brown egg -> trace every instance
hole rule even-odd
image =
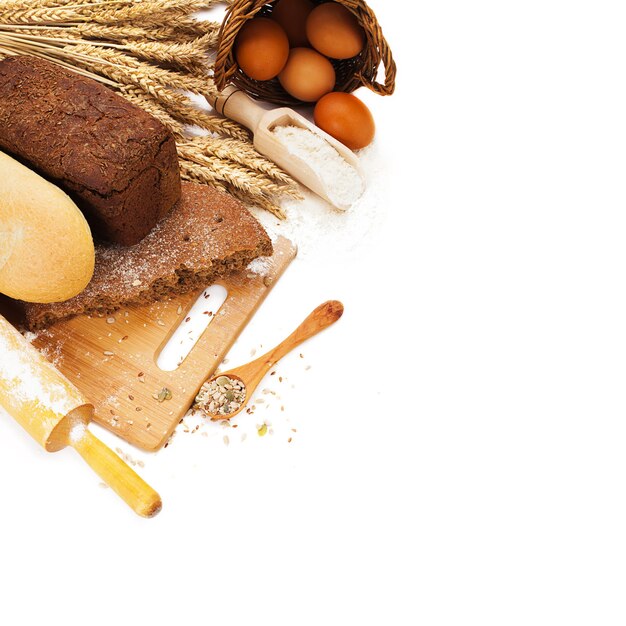
[[[315,6],[310,0],[279,0],[274,6],[271,15],[271,19],[275,20],[286,32],[291,47],[304,47],[309,45],[308,39],[306,33],[306,22],[309,15]]]
[[[283,29],[275,21],[265,18],[257,18],[248,21],[238,33],[235,43],[235,55],[238,65],[246,75],[253,79],[262,81],[274,78],[281,72],[289,55],[289,41]]]
[[[351,58],[359,54],[364,47],[365,39],[365,34],[363,29],[359,24],[354,14],[342,5],[334,2],[329,2],[318,6],[312,11],[307,20],[306,27],[307,36],[311,45],[322,54],[333,59],[344,59]]]
[[[284,89],[293,97],[305,102],[315,102],[324,95],[333,90],[336,80],[335,71],[329,60],[314,50],[307,48],[293,48],[290,52],[287,63],[278,78]]]
[[[334,92],[326,95],[319,100],[314,110],[314,121],[317,126],[352,150],[357,150],[365,147],[371,143],[375,134],[375,123],[371,113],[364,103],[350,93]]]

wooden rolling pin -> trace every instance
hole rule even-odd
[[[89,431],[87,427],[94,415],[94,408],[70,382],[49,362],[4,318],[0,315],[0,404],[47,452],[55,452],[69,445],[75,449],[100,477],[107,484],[138,514],[145,517],[151,517],[161,510],[161,497],[135,473],[125,462]]]

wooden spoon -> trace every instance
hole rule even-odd
[[[315,335],[335,322],[342,316],[344,309],[343,304],[338,301],[327,301],[316,308],[296,329],[293,333],[273,349],[264,355],[249,363],[219,374],[209,380],[208,385],[222,376],[240,381],[244,386],[245,397],[239,408],[228,414],[217,414],[209,413],[214,421],[230,419],[242,411],[260,382],[270,369],[283,357],[306,340]],[[205,406],[204,410],[209,412]]]

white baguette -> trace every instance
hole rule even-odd
[[[13,298],[29,302],[47,303],[64,301],[77,295],[87,286],[93,274],[95,259],[94,246],[89,225],[75,203],[60,189],[6,154],[0,152],[0,292]]]

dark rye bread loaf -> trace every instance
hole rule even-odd
[[[60,320],[80,314],[102,315],[111,313],[125,305],[149,303],[175,295],[207,287],[214,280],[232,271],[243,269],[256,257],[272,255],[271,241],[264,229],[242,204],[230,196],[207,186],[193,183],[183,183],[183,195],[172,211],[139,243],[132,247],[101,245],[96,247],[96,265],[93,279],[81,294],[65,302],[52,304],[24,304],[27,326],[32,330],[44,328]]]
[[[98,82],[39,58],[27,56],[14,56],[0,62],[0,148],[10,153],[65,190],[84,212],[95,237],[128,246],[139,242],[171,208],[180,197],[180,177],[174,137],[166,127],[154,118]]]

